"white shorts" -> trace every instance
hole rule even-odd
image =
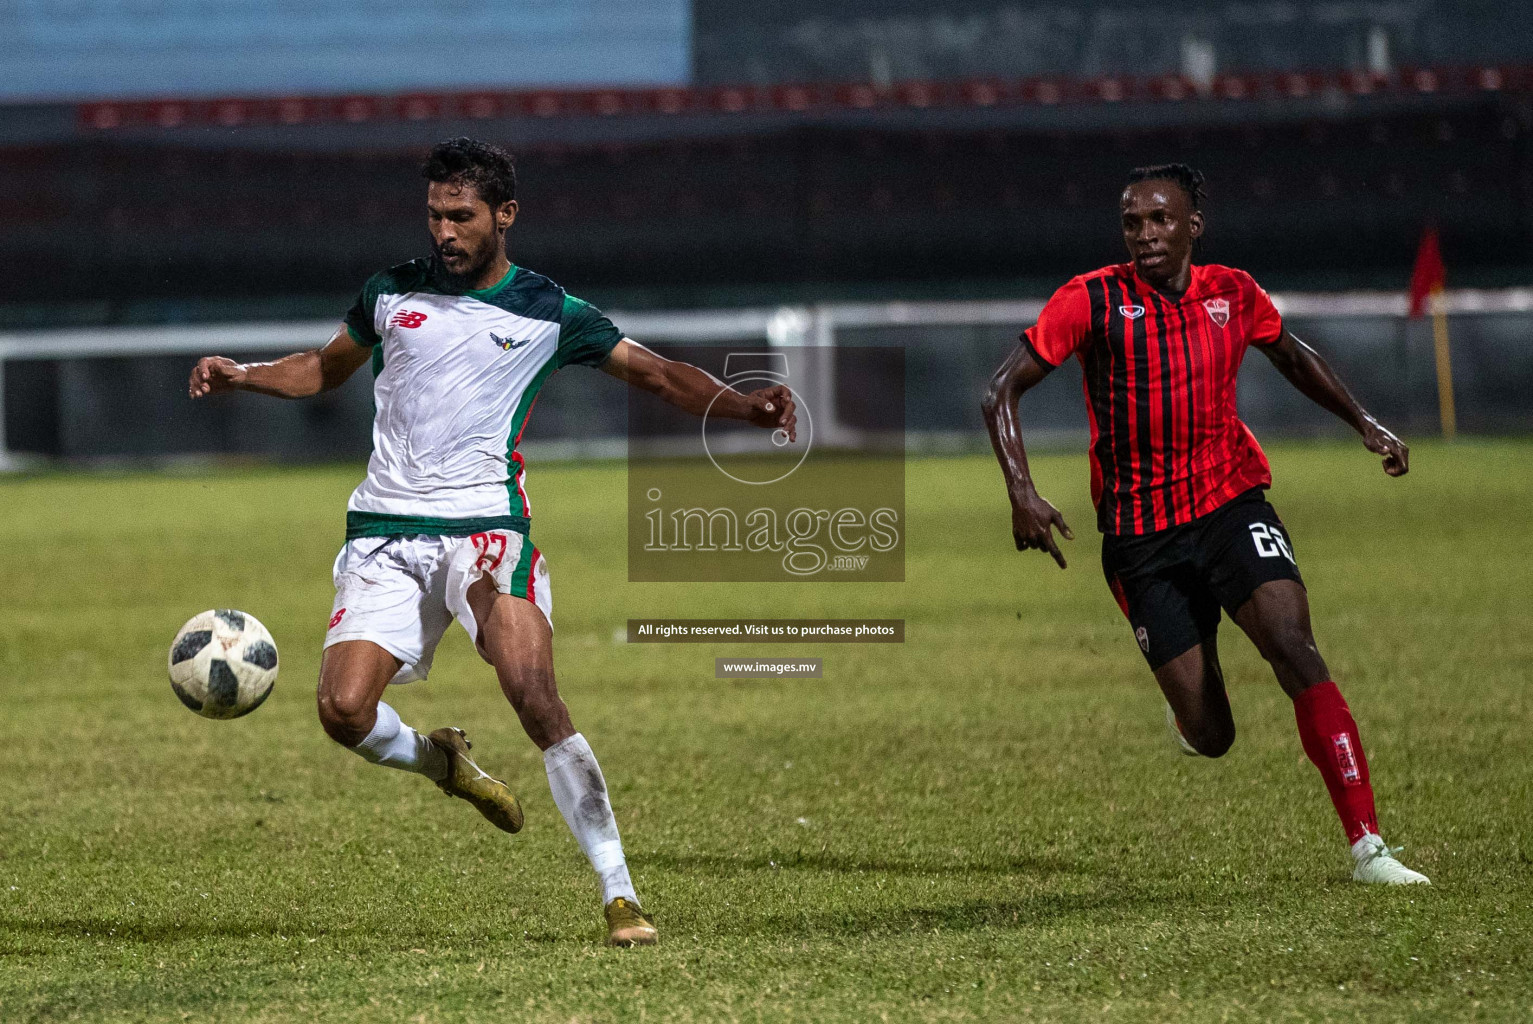
[[[378,644],[403,663],[392,684],[426,679],[438,644],[455,616],[477,645],[479,629],[467,601],[467,590],[482,576],[491,575],[499,591],[532,600],[551,624],[551,595],[546,560],[525,535],[511,531],[494,531],[463,537],[436,536],[368,537],[348,541],[336,558],[333,573],[336,595],[324,647],[345,641],[366,640]]]

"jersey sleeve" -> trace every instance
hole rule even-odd
[[[1044,307],[1035,325],[1024,332],[1020,337],[1039,361],[1051,369],[1060,365],[1073,354],[1087,346],[1091,332],[1091,306],[1086,284],[1081,278],[1075,278],[1057,290]]]
[[[1248,342],[1253,345],[1263,346],[1275,343],[1281,338],[1283,331],[1282,318],[1271,299],[1270,295],[1253,280],[1248,278],[1253,295],[1252,324]]]
[[[557,348],[556,358],[560,366],[575,364],[601,366],[622,338],[621,332],[599,309],[580,299],[566,294],[564,298]]]
[[[359,344],[371,348],[377,346],[382,340],[375,327],[375,313],[377,300],[381,293],[382,275],[378,274],[368,279],[356,301],[345,315],[344,322],[352,339]]]

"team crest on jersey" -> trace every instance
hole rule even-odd
[[[1230,309],[1228,300],[1220,298],[1214,298],[1204,301],[1205,310],[1212,321],[1221,328],[1225,327],[1229,319]]]
[[[504,351],[510,351],[522,347],[530,342],[531,338],[515,339],[509,337],[503,338],[490,331],[490,338],[492,342]]]
[[[1139,318],[1145,313],[1145,307],[1137,305],[1123,305],[1119,307],[1119,312],[1125,317],[1131,320]]]
[[[1140,625],[1135,632],[1135,638],[1144,653],[1149,653],[1149,640],[1147,628]]]

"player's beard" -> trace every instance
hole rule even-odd
[[[468,269],[456,273],[448,269],[439,246],[433,241],[432,248],[435,274],[441,284],[454,291],[466,290],[472,287],[494,260],[496,253],[495,246],[489,245],[476,261]]]

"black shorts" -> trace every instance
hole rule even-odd
[[[1260,487],[1244,493],[1214,511],[1185,524],[1141,535],[1104,535],[1102,551],[1103,572],[1129,622],[1152,671],[1216,634],[1222,608],[1232,616],[1261,584],[1277,580],[1302,581],[1286,529]]]

